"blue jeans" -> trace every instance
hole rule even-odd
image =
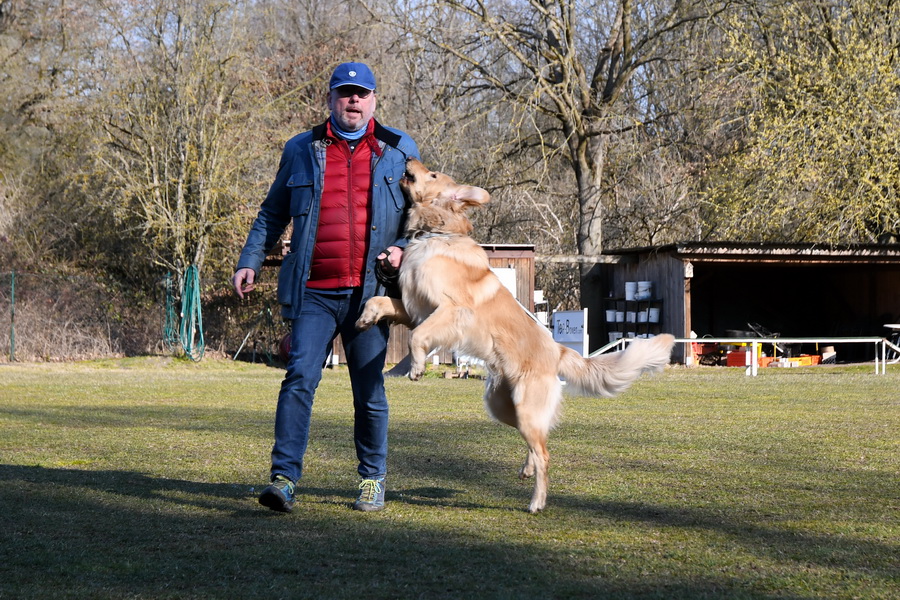
[[[300,316],[292,324],[290,357],[278,400],[275,422],[275,441],[272,452],[272,476],[283,475],[295,482],[302,476],[304,456],[307,448],[313,400],[332,341],[340,334],[346,355],[352,391],[355,420],[354,433],[359,475],[364,478],[383,477],[386,473],[388,418],[388,405],[384,387],[383,367],[385,363],[389,326],[383,322],[364,332],[357,331],[354,325],[362,309],[360,287],[351,290],[336,292],[306,289]]]

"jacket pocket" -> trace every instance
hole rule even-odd
[[[296,273],[296,266],[298,254],[294,252],[290,252],[284,258],[278,274],[277,299],[280,305],[287,306],[293,306],[297,291],[296,289],[298,280]]]
[[[313,194],[313,178],[312,174],[304,172],[298,172],[291,175],[286,185],[290,190],[291,197],[290,206],[290,215],[293,217],[306,215],[309,213]]]
[[[401,177],[389,174],[384,177],[384,185],[393,200],[396,211],[403,211],[406,207],[406,200],[399,183]]]

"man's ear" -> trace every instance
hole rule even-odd
[[[488,192],[480,187],[472,186],[458,186],[454,195],[455,199],[470,206],[478,206],[489,202],[490,196]]]

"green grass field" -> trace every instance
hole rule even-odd
[[[197,365],[157,358],[68,365],[0,365],[0,598],[522,598],[899,598],[900,582],[900,366],[890,365],[887,376],[875,376],[871,367],[772,369],[748,379],[740,368],[669,369],[613,399],[569,398],[551,442],[551,485],[547,511],[536,516],[525,513],[533,484],[516,479],[525,446],[515,431],[490,421],[482,409],[480,380],[388,380],[392,409],[387,511],[367,515],[350,510],[356,483],[349,387],[345,372],[327,372],[319,391],[299,504],[289,516],[261,509],[255,498],[266,480],[276,395],[283,371],[262,366],[209,360]]]

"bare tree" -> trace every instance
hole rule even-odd
[[[11,254],[25,264],[70,257],[70,253],[58,250],[74,247],[71,243],[72,223],[65,211],[51,208],[52,200],[60,198],[72,181],[71,162],[79,147],[78,141],[85,128],[83,119],[69,119],[71,100],[84,86],[82,67],[90,60],[88,47],[83,44],[89,30],[89,15],[81,5],[63,0],[36,0],[28,2],[6,0],[0,4],[0,236],[6,239],[1,247],[7,259]]]
[[[243,43],[239,13],[221,3],[171,0],[157,3],[145,10],[109,4],[101,13],[108,38],[104,65],[108,74],[99,112],[95,113],[98,125],[93,168],[94,180],[102,183],[103,196],[121,226],[142,237],[151,262],[181,274],[191,263],[200,266],[205,262],[211,239],[233,212],[237,176],[241,169],[240,145],[235,143],[248,119],[243,112],[242,65]]]
[[[363,0],[373,18],[407,33],[403,43],[415,52],[408,54],[411,87],[430,90],[432,103],[419,105],[435,131],[434,143],[424,146],[492,192],[491,208],[475,215],[479,239],[532,242],[548,262],[538,271],[554,307],[578,304],[578,286],[571,281],[589,276],[590,263],[604,248],[604,226],[611,229],[616,244],[641,239],[660,240],[684,231],[695,232],[698,213],[692,189],[694,166],[679,164],[678,136],[665,136],[667,121],[688,104],[662,101],[682,86],[676,63],[694,59],[683,38],[697,36],[719,5],[708,1],[556,0],[436,0],[388,5],[377,0]],[[656,173],[666,173],[667,182],[652,182],[639,171],[650,163]],[[639,230],[643,238],[626,235],[631,230]]]
[[[209,265],[219,277],[231,269],[249,218],[257,212],[285,140],[325,117],[324,88],[332,69],[348,48],[333,23],[340,20],[340,2],[332,3],[330,11],[317,11],[318,2],[183,0],[158,0],[143,6],[126,0],[93,0],[98,7],[103,44],[99,51],[96,76],[103,88],[88,110],[97,124],[89,183],[121,230],[139,238],[140,259],[156,267],[181,273],[189,265]]]
[[[10,27],[16,16],[17,9],[16,4],[17,4],[16,0],[0,0],[0,34],[5,33]]]
[[[636,81],[641,71],[657,61],[666,61],[677,31],[712,14],[708,1],[635,2],[630,0],[595,2],[568,0],[487,1],[481,0],[436,0],[431,3],[417,4],[413,11],[421,14],[414,32],[425,37],[432,47],[459,60],[457,90],[478,93],[481,100],[509,103],[518,114],[518,122],[524,130],[531,129],[549,157],[563,149],[576,181],[579,218],[576,248],[581,255],[594,256],[602,251],[602,201],[603,182],[611,140],[660,116],[641,103],[647,100]]]

